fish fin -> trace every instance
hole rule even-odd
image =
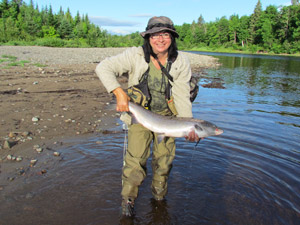
[[[158,144],[160,144],[163,140],[165,137],[165,135],[163,134],[158,134],[157,136]]]
[[[131,115],[131,124],[137,124],[138,122],[134,115],[132,113]]]

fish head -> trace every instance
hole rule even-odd
[[[200,122],[199,122],[194,125],[195,127],[195,132],[199,138],[204,137],[219,135],[223,133],[223,130],[219,128],[215,125],[214,124],[207,121],[202,121]]]

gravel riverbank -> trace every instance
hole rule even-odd
[[[0,46],[0,55],[7,55],[16,56],[20,60],[28,60],[32,62],[50,65],[62,65],[84,64],[97,63],[101,61],[107,57],[115,55],[125,50],[125,48],[53,48],[49,47],[29,46]],[[215,58],[208,56],[200,55],[189,53],[184,53],[188,56],[193,69],[200,68],[206,68],[215,67],[217,62]]]

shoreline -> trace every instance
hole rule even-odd
[[[16,188],[20,186],[24,180],[35,174],[42,175],[55,166],[55,162],[59,161],[63,156],[63,152],[56,152],[56,148],[61,148],[66,145],[65,140],[85,138],[110,132],[121,125],[117,123],[119,115],[111,104],[113,94],[108,94],[95,73],[96,65],[105,58],[122,52],[126,48],[87,48],[83,49],[73,48],[57,48],[30,46],[0,46],[0,60],[1,76],[0,105],[1,109],[0,118],[0,196],[12,189],[12,185]],[[218,67],[218,62],[214,57],[186,53],[190,59],[193,73],[203,74],[204,69]],[[122,76],[118,79],[124,89],[126,88],[127,78]],[[12,60],[17,66],[11,66]]]

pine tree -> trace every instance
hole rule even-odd
[[[55,26],[56,24],[56,22],[53,14],[52,7],[50,4],[49,9],[49,10],[47,14],[48,15],[47,24],[49,26]]]
[[[277,8],[274,6],[271,5],[266,8],[266,9],[262,14],[260,20],[261,26],[257,32],[262,39],[261,41],[261,45],[262,43],[266,49],[270,49],[275,41],[276,35],[277,26],[279,19]]]
[[[81,20],[79,11],[77,11],[77,15],[75,16],[74,23],[75,26],[79,24]]]
[[[230,41],[233,41],[234,44],[236,44],[238,40],[237,39],[238,36],[237,36],[239,29],[240,24],[239,23],[239,17],[238,15],[234,15],[230,17],[229,23],[230,37]]]
[[[258,35],[257,37],[258,24],[260,17],[262,13],[262,6],[260,0],[258,0],[258,1],[254,10],[254,12],[251,16],[249,28],[250,30],[250,37],[249,39],[250,43],[254,44],[257,43]]]
[[[9,15],[9,11],[8,13],[9,8],[9,4],[8,0],[3,0],[0,4],[0,18],[7,18]]]
[[[227,20],[225,16],[223,16],[218,22],[217,24],[219,36],[219,43],[222,44],[227,43],[230,39],[229,25],[229,21]]]

